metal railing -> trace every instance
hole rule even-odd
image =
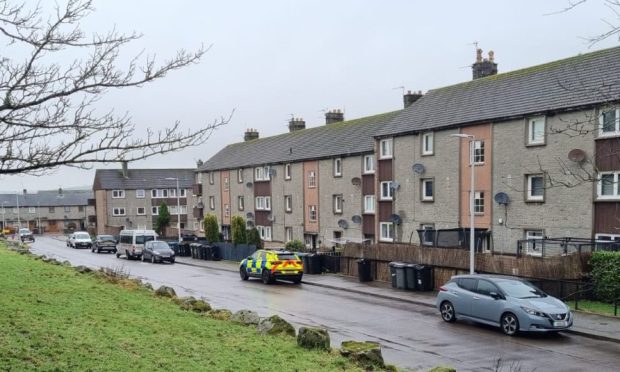
[[[469,228],[455,228],[453,229],[421,229],[417,230],[421,247],[422,246],[444,248],[460,249],[469,250],[470,232]],[[474,235],[475,239],[475,252],[481,252],[484,250],[489,250],[491,245],[491,231],[487,231],[487,229],[475,229]]]
[[[574,254],[590,253],[598,250],[613,251],[620,251],[620,242],[604,241],[589,239],[566,237],[560,238],[526,239],[517,241],[517,256],[526,255],[537,257],[545,257],[560,256]]]

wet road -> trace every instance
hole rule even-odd
[[[620,344],[593,340],[574,335],[530,335],[509,338],[494,328],[461,322],[445,324],[434,309],[426,307],[312,286],[281,283],[274,285],[263,285],[259,280],[241,281],[236,273],[177,264],[153,264],[116,258],[114,254],[95,254],[87,250],[78,250],[66,247],[64,242],[48,237],[39,237],[32,247],[34,253],[69,261],[74,265],[120,268],[131,275],[152,283],[155,287],[164,284],[174,287],[179,295],[191,295],[204,298],[216,308],[226,308],[234,311],[246,308],[257,311],[261,316],[277,314],[296,325],[319,326],[329,329],[333,346],[339,346],[341,341],[349,339],[379,341],[383,346],[385,362],[409,369],[425,369],[441,364],[453,365],[460,371],[494,371],[497,360],[501,358],[503,367],[500,371],[616,371],[620,369]]]

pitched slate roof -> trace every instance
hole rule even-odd
[[[166,180],[166,178],[179,178],[179,187],[184,189],[191,188],[194,183],[194,169],[129,169],[127,178],[124,177],[121,169],[97,169],[93,187],[94,190],[109,190],[120,189],[124,190],[139,189],[172,188],[176,188],[176,180]]]
[[[374,146],[373,134],[380,128],[385,125],[401,111],[387,113],[291,132],[266,138],[231,144],[221,150],[197,169],[201,171],[208,171],[287,162],[358,154],[372,151]]]
[[[88,200],[93,198],[93,190],[63,190],[61,195],[56,189],[51,191],[40,191],[36,193],[26,194],[18,193],[19,203],[19,207],[32,207],[77,206],[84,206],[88,205]],[[16,194],[0,194],[0,205],[4,204],[6,208],[17,206]]]
[[[615,47],[523,69],[487,77],[428,91],[424,96],[406,109],[392,121],[378,130],[376,136],[387,136],[480,122],[506,120],[533,114],[587,106],[620,99],[620,47]]]

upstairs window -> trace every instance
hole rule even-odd
[[[290,180],[292,178],[291,173],[291,165],[292,164],[288,163],[284,165],[285,177],[286,180]]]
[[[237,172],[237,177],[238,183],[243,183],[244,179],[243,178],[243,169],[238,169]]]
[[[151,210],[152,215],[158,215],[159,213],[159,207],[157,206],[153,206],[152,205]]]
[[[383,159],[387,159],[392,158],[393,154],[392,143],[393,145],[392,139],[390,138],[388,139],[384,139],[380,141],[380,158]]]
[[[392,242],[394,241],[394,227],[393,223],[385,222],[381,222],[380,225],[380,239],[381,241]]]
[[[424,179],[422,180],[421,181],[421,200],[424,201],[433,201],[434,199],[433,179]]]
[[[309,221],[314,222],[318,221],[317,220],[317,209],[315,205],[310,205],[309,207],[308,205],[309,217]]]
[[[597,195],[599,200],[610,199],[620,199],[620,192],[618,184],[620,177],[620,170],[615,172],[600,172],[598,181],[597,190]]]
[[[32,214],[36,214],[36,207],[29,207],[29,213]]]
[[[334,195],[333,198],[333,203],[334,213],[337,214],[342,214],[343,212],[343,196],[341,195]]]
[[[112,193],[112,198],[125,198],[125,191],[123,190],[113,190]]]
[[[474,147],[473,158],[474,164],[483,164],[485,160],[484,153],[484,141],[480,140],[475,140],[473,146]]]
[[[215,182],[214,177],[214,172],[209,172],[209,182],[212,186]]]
[[[224,177],[224,191],[228,191],[229,189],[229,179],[228,177]]]
[[[243,211],[244,209],[244,197],[242,196],[238,196],[238,209],[239,211]]]
[[[526,175],[527,190],[526,199],[528,201],[533,201],[540,202],[544,201],[544,174],[535,174],[533,175]]]
[[[137,189],[136,191],[135,189],[136,197],[137,198],[145,198],[145,190],[143,189]]]
[[[484,192],[475,192],[474,203],[474,213],[477,214],[484,214],[484,209],[485,205],[484,200]]]
[[[616,135],[620,134],[620,108],[610,108],[602,110],[599,118],[600,134],[601,136],[610,135]]]
[[[376,201],[375,195],[365,195],[364,198],[364,213],[372,214],[375,213],[375,199]]]
[[[113,208],[113,216],[124,216],[126,215],[125,208]]]
[[[139,215],[146,215],[146,208],[144,207],[137,207],[137,209],[136,214]]]
[[[375,172],[375,167],[374,162],[375,164],[375,159],[374,155],[365,155],[364,158],[364,164],[363,173],[366,174],[371,174]]]
[[[528,118],[527,133],[528,133],[527,140],[527,145],[540,145],[545,144],[545,118],[543,115],[542,117]]]
[[[292,210],[292,196],[290,195],[285,195],[284,197],[285,211],[287,212],[291,212]]]
[[[425,133],[421,136],[422,144],[421,149],[422,147],[422,155],[433,155],[434,151],[434,137],[433,132],[427,132],[429,133]]]
[[[269,166],[265,166],[263,167],[259,167],[255,168],[255,181],[269,181],[270,179],[270,168]]]
[[[392,181],[384,181],[380,183],[381,195],[381,200],[392,200],[393,194]]]
[[[255,199],[255,209],[258,210],[271,210],[271,197],[269,196],[257,196]]]
[[[334,177],[341,177],[342,175],[342,159],[340,158],[335,158],[334,161],[333,165],[334,167]]]
[[[210,196],[209,199],[209,206],[211,210],[215,210],[215,198],[214,196]]]
[[[315,188],[316,186],[316,174],[314,170],[308,172],[308,188]]]

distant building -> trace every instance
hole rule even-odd
[[[84,230],[95,227],[96,222],[93,195],[92,190],[67,190],[59,189],[51,191],[41,191],[34,193],[27,193],[26,189],[22,193],[12,194],[0,194],[0,226],[10,228],[27,227],[33,230],[49,233],[62,233],[69,230]]]

